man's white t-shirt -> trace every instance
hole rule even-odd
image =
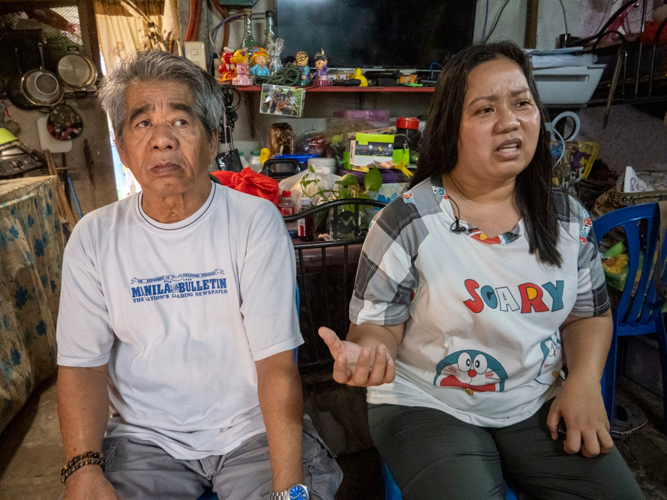
[[[350,307],[350,320],[356,324],[396,325],[405,322],[404,338],[398,348],[395,382],[368,389],[368,403],[427,407],[441,410],[465,422],[487,427],[505,427],[529,418],[558,391],[562,357],[560,326],[570,314],[583,317],[600,315],[609,309],[604,277],[590,218],[579,202],[559,191],[553,191],[560,232],[558,247],[563,259],[562,267],[544,265],[530,251],[522,220],[513,230],[493,238],[462,222],[466,232],[453,232],[454,211],[439,177],[422,182],[383,209],[374,221],[363,248]]]
[[[65,250],[61,299],[57,330],[59,366],[91,367],[109,364],[109,393],[113,410],[106,436],[130,435],[157,444],[177,459],[197,459],[230,452],[249,438],[265,431],[258,400],[255,362],[303,344],[295,304],[295,264],[292,244],[278,211],[271,203],[213,183],[209,197],[197,212],[179,223],[163,224],[148,217],[141,208],[141,193],[93,212],[78,223]]]

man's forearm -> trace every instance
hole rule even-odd
[[[289,351],[268,358],[257,363],[259,402],[267,432],[272,472],[272,491],[283,491],[295,484],[304,482],[303,471],[302,444],[303,408],[301,383],[293,352]]]
[[[102,452],[102,444],[108,418],[109,408],[109,400],[107,386],[107,364],[99,367],[89,368],[68,367],[60,366],[58,372],[57,388],[58,392],[58,415],[65,453],[68,460],[77,455],[89,451]]]

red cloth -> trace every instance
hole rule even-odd
[[[254,172],[251,168],[247,167],[237,173],[229,171],[215,171],[211,173],[220,180],[222,184],[235,190],[269,200],[277,206],[279,202],[279,185],[277,181],[265,175]]]

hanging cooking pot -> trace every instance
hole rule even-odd
[[[83,131],[83,122],[79,114],[70,106],[66,104],[60,104],[51,108],[47,122],[47,129],[50,135],[56,139],[62,141],[72,140],[80,136]]]
[[[21,89],[26,98],[34,105],[42,107],[50,107],[60,102],[63,97],[63,89],[56,75],[44,68],[43,43],[38,43],[41,60],[41,65],[39,69],[34,69],[27,72],[21,79]]]
[[[80,53],[76,46],[69,46],[67,54],[58,61],[57,72],[58,76],[63,84],[76,91],[84,91],[96,82],[98,74],[95,66],[92,60],[86,56]]]
[[[17,48],[15,48],[16,67],[19,75],[14,77],[8,83],[6,91],[10,101],[18,108],[24,110],[32,110],[37,108],[24,96],[21,88],[21,84],[23,72],[21,66]]]

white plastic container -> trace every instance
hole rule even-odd
[[[324,167],[329,169],[331,174],[336,174],[336,158],[309,158],[307,163],[309,167]]]
[[[246,159],[245,160],[244,154],[243,152],[239,152],[240,160],[243,168],[250,166],[250,165]]]
[[[551,68],[533,70],[538,92],[543,104],[585,104],[590,100],[599,82],[606,64],[597,64],[588,66]]]
[[[258,173],[261,172],[262,168],[262,164],[260,160],[259,151],[252,151],[251,154],[251,158],[249,164],[252,170]]]

